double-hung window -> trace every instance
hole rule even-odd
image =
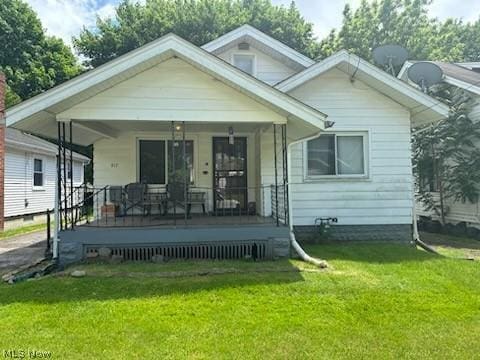
[[[360,132],[356,133],[331,133],[322,135],[316,139],[308,141],[306,154],[307,158],[307,177],[311,178],[320,177],[338,176],[351,177],[363,177],[367,175],[366,167],[367,149],[367,138],[366,133]]]
[[[44,165],[43,160],[38,158],[34,158],[33,175],[33,187],[36,188],[42,188],[44,185]]]
[[[184,180],[184,173],[191,185],[194,181],[194,160],[193,140],[185,140],[185,166],[183,159],[183,140],[176,141],[172,144],[172,140],[139,140],[139,181],[148,184],[158,184],[162,185],[174,180],[168,178],[173,176],[176,181]]]

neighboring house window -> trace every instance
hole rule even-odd
[[[233,57],[233,65],[239,69],[251,75],[254,75],[254,59],[255,59],[254,55],[240,54],[234,54]]]
[[[73,163],[69,162],[67,164],[67,179],[69,179],[69,181],[72,177],[72,164]]]
[[[419,184],[421,191],[426,192],[438,192],[440,187],[440,183],[435,171],[434,161],[432,156],[425,156],[421,161],[418,167],[419,171]]]
[[[165,184],[165,141],[161,140],[140,140],[139,143],[140,166],[139,173],[139,181],[150,184]]]
[[[325,134],[316,139],[308,141],[307,146],[307,177],[328,176],[366,176],[366,170],[365,162],[366,155],[365,147],[366,143],[366,135],[362,133],[356,133],[342,134]]]
[[[34,161],[33,182],[33,186],[36,187],[43,187],[44,183],[44,167],[43,160],[41,159],[35,158]]]

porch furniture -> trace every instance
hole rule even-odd
[[[153,207],[158,206],[158,213],[162,215],[162,207],[164,213],[167,206],[167,202],[168,198],[165,189],[157,188],[151,188],[147,185],[147,191],[145,195],[145,206],[147,215],[151,215]]]
[[[190,213],[192,205],[201,205],[202,207],[202,211],[205,216],[206,212],[206,205],[205,207],[206,199],[206,193],[201,191],[192,191],[188,193],[188,213]]]
[[[178,205],[187,212],[187,216],[189,216],[189,208],[188,203],[185,198],[185,185],[188,194],[188,186],[181,182],[172,182],[167,185],[167,199],[166,206],[164,210],[164,215],[167,215],[169,208],[174,208],[175,210]]]
[[[126,196],[124,213],[127,214],[128,210],[132,210],[132,214],[135,209],[139,209],[142,211],[142,215],[145,215],[145,204],[146,184],[140,183],[131,183],[126,186]]]

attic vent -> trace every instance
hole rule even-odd
[[[241,50],[249,50],[250,46],[249,43],[243,42],[242,42],[238,44],[238,49]]]

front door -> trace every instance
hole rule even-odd
[[[247,139],[244,137],[234,137],[234,144],[229,144],[229,137],[213,137],[213,155],[214,175],[213,179],[214,195],[214,209],[216,214],[221,215],[237,214],[240,212],[244,212],[247,208],[248,191],[247,184]]]

